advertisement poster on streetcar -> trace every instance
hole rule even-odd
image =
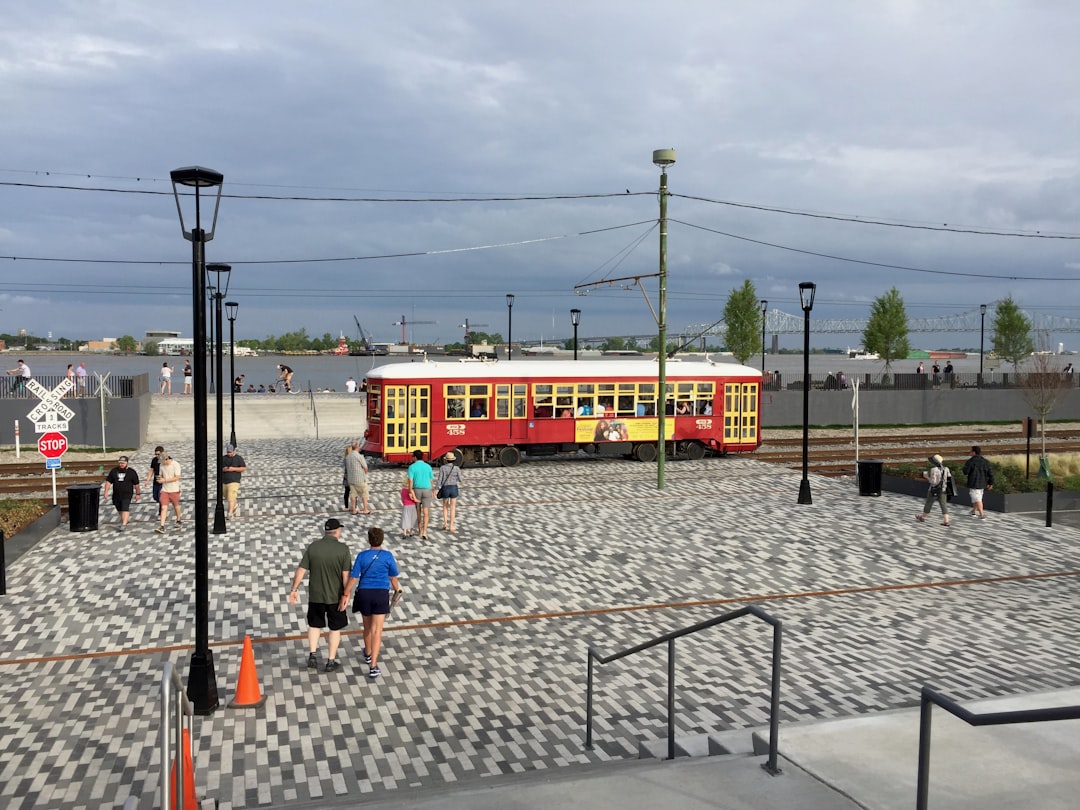
[[[575,425],[575,442],[582,443],[627,441],[656,441],[658,434],[658,418],[637,418],[631,421],[616,418],[606,419],[602,418],[597,420],[578,420]],[[666,438],[670,440],[674,434],[674,419],[666,419],[665,424]]]

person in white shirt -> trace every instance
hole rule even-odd
[[[345,384],[345,389],[347,393],[355,393],[357,390],[357,384],[353,377],[350,376],[347,380]]]
[[[17,361],[17,367],[6,372],[10,375],[13,374],[18,376],[13,380],[10,391],[15,392],[21,388],[25,390],[26,383],[31,379],[31,368],[21,359]]]

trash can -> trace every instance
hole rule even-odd
[[[860,496],[880,496],[881,492],[883,464],[883,460],[860,460],[857,465],[857,476]]]
[[[77,532],[94,531],[98,529],[100,490],[100,484],[77,484],[67,488],[70,531]]]

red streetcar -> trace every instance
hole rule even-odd
[[[658,368],[655,361],[575,361],[433,362],[392,364],[374,368],[367,373],[367,423],[363,453],[390,462],[409,462],[417,448],[433,460],[454,449],[463,464],[487,464],[497,459],[505,467],[517,466],[523,454],[544,455],[582,451],[603,455],[621,455],[648,462],[655,459],[659,425],[657,413]],[[667,404],[665,426],[669,456],[700,460],[708,449],[720,453],[750,451],[760,447],[760,371],[739,364],[672,361],[666,367]]]

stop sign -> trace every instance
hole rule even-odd
[[[38,445],[39,452],[47,459],[59,458],[65,453],[68,448],[68,443],[65,435],[58,432],[49,432],[44,434],[39,438]]]

